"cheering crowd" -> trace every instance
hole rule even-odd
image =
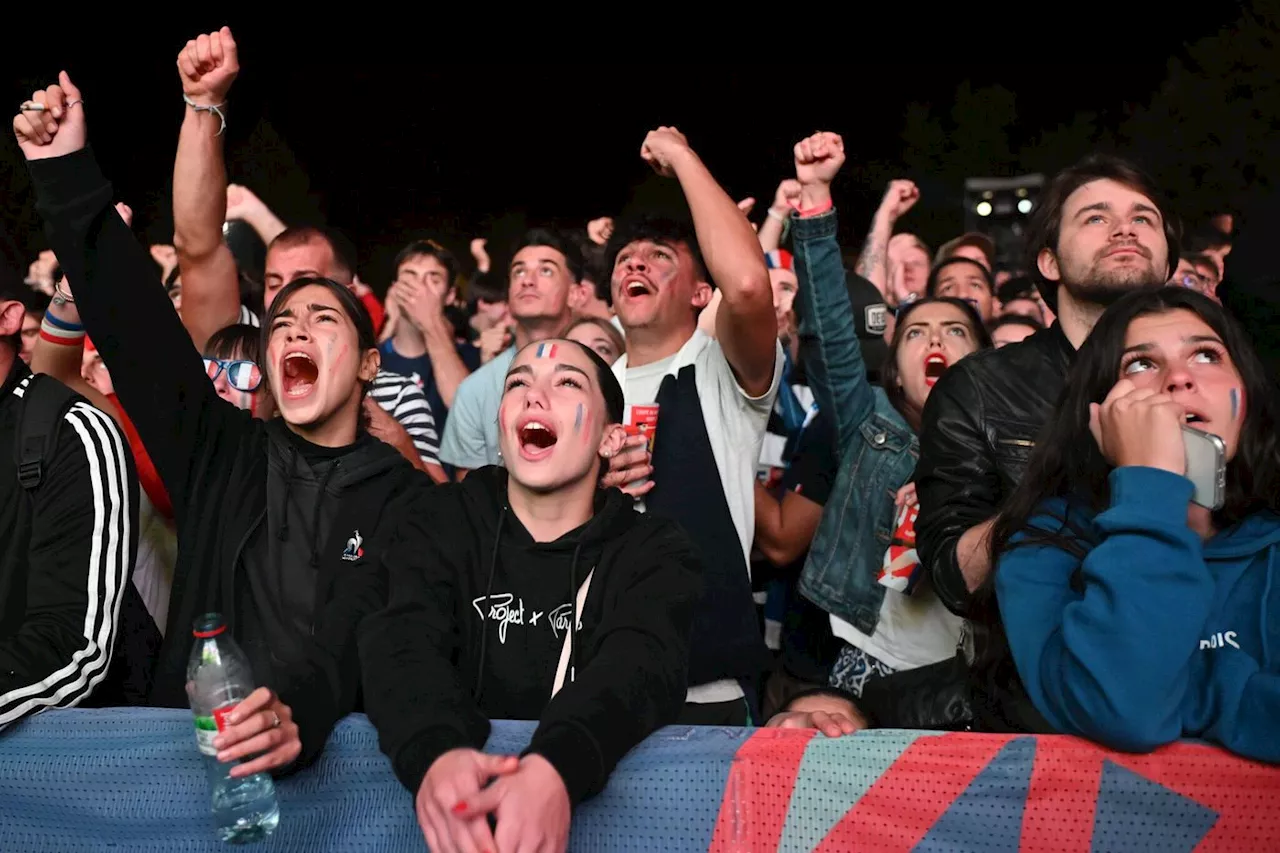
[[[802,727],[837,737],[870,727],[1076,734],[1130,752],[1197,737],[1261,761],[1280,763],[1280,475],[1275,372],[1257,353],[1280,335],[1264,305],[1280,297],[1231,277],[1232,224],[1221,219],[1186,229],[1153,179],[1122,159],[1095,155],[1056,174],[1036,203],[1021,269],[1000,268],[989,236],[965,233],[934,251],[900,226],[920,195],[911,181],[891,182],[861,246],[840,246],[831,186],[846,157],[840,136],[822,131],[795,143],[794,164],[760,222],[726,193],[679,130],[663,126],[645,136],[639,156],[683,191],[688,215],[594,220],[578,234],[538,227],[508,248],[475,241],[467,264],[426,235],[407,235],[384,300],[357,277],[358,248],[330,229],[283,223],[251,189],[228,183],[222,142],[239,58],[228,28],[188,42],[176,62],[186,109],[175,155],[173,245],[142,246],[91,147],[92,103],[65,73],[22,106],[13,121],[50,247],[21,279],[0,279],[0,447],[0,588],[0,729],[48,708],[95,705],[185,706],[190,626],[204,612],[223,612],[261,687],[237,707],[215,744],[236,775],[307,767],[345,714],[367,712],[433,850],[563,850],[573,807],[602,790],[619,759],[664,724]],[[521,756],[484,755],[490,719],[538,720],[532,742]],[[1215,436],[1222,458],[1204,482],[1187,431]]]

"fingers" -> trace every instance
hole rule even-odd
[[[822,711],[816,711],[811,714],[812,727],[817,729],[824,735],[828,737],[838,737],[845,733],[839,723],[832,715]]]
[[[623,493],[635,498],[643,497],[653,490],[656,484],[651,478],[644,482],[634,486],[625,487],[620,489]]]
[[[200,75],[195,63],[196,43],[193,41],[188,41],[185,47],[179,54],[177,62],[180,72],[183,76],[189,79],[197,79]]]
[[[502,779],[471,796],[465,801],[460,801],[450,809],[455,818],[466,821],[481,817],[495,811],[502,800],[507,788]]]
[[[230,720],[234,725],[251,714],[255,713],[271,704],[275,698],[271,690],[265,687],[258,687],[237,706],[230,716]]]
[[[428,797],[419,799],[418,807],[419,821],[425,835],[430,851],[443,853],[455,853],[456,849],[449,834],[447,826],[447,819],[435,801]]]
[[[206,72],[212,69],[213,65],[211,58],[211,46],[209,36],[203,34],[198,36],[195,42],[195,61],[198,68],[202,73]]]
[[[82,97],[81,92],[78,88],[72,81],[67,72],[64,70],[59,72],[59,85],[68,99],[74,100],[78,100]]]
[[[492,853],[498,849],[486,815],[465,823],[466,829],[470,836],[470,840],[474,843],[476,850],[482,853]]]
[[[20,143],[30,143],[38,145],[48,144],[42,137],[41,133],[33,126],[24,113],[21,113],[15,116],[13,123],[13,127],[15,135]]]
[[[267,710],[256,714],[238,725],[228,727],[214,739],[214,745],[219,749],[218,760],[225,762],[235,760],[248,755],[276,748],[285,742],[296,731],[296,727],[285,715],[275,711]],[[278,727],[275,723],[278,715],[281,722]]]
[[[748,197],[737,202],[737,207],[745,214],[749,214],[756,204],[756,199],[753,197]]]
[[[290,740],[283,743],[278,747],[264,754],[253,760],[236,766],[231,769],[229,775],[235,778],[243,777],[285,766],[296,760],[301,750],[300,742],[296,736]]]
[[[485,754],[476,761],[480,770],[491,777],[495,776],[508,775],[515,772],[519,769],[519,758],[511,755],[491,755]]]
[[[218,35],[220,40],[224,58],[230,63],[238,67],[238,48],[229,27],[223,26],[219,31]]]

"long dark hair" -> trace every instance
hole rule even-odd
[[[1108,476],[1112,468],[1100,451],[1089,429],[1090,403],[1101,403],[1116,383],[1129,326],[1136,318],[1186,309],[1199,317],[1221,338],[1242,380],[1247,405],[1235,457],[1228,463],[1225,503],[1212,517],[1221,530],[1262,509],[1280,511],[1280,441],[1277,437],[1277,405],[1266,373],[1242,327],[1211,299],[1185,288],[1169,287],[1129,293],[1106,310],[1078,353],[1056,407],[1038,438],[1024,475],[997,518],[992,535],[992,570],[975,595],[972,613],[977,624],[974,669],[980,683],[1006,685],[1017,678],[1009,656],[994,593],[994,582],[1000,557],[1014,548],[1037,545],[1056,547],[1082,558],[1093,545],[1085,531],[1064,512],[1055,531],[1029,525],[1047,499],[1064,498],[1070,507],[1095,515],[1111,503]],[[1025,536],[1013,545],[1009,540],[1020,532]]]
[[[347,286],[328,278],[318,277],[303,277],[291,281],[276,294],[261,325],[261,352],[265,360],[271,333],[272,325],[297,291],[309,286],[320,286],[330,291],[337,301],[340,308],[352,322],[357,334],[357,344],[360,357],[369,350],[378,348],[372,320],[363,304]],[[372,382],[364,384],[363,393],[367,393],[371,386]],[[265,365],[260,364],[265,374]]]
[[[945,304],[958,308],[964,316],[974,336],[978,350],[989,349],[992,345],[991,338],[975,308],[969,302],[953,297],[925,297],[905,306],[897,317],[892,340],[881,371],[881,385],[889,401],[900,414],[907,418],[908,411],[904,388],[899,383],[900,371],[897,364],[897,355],[911,314],[922,306],[934,304]]]

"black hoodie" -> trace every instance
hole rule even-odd
[[[363,435],[351,448],[319,449],[292,434],[280,419],[266,424],[218,397],[189,338],[155,276],[153,262],[112,208],[112,189],[88,149],[28,164],[51,243],[71,284],[82,319],[110,371],[121,404],[131,417],[173,502],[179,547],[166,631],[150,699],[153,706],[186,706],[185,675],[194,618],[208,610],[225,613],[233,636],[247,643],[258,683],[271,687],[293,711],[302,743],[299,767],[317,757],[335,723],[355,708],[360,680],[355,628],[361,619],[385,606],[386,574],[380,559],[397,521],[394,509],[414,491],[430,488],[430,481],[389,446]]]
[[[460,484],[437,488],[406,514],[405,539],[392,544],[389,608],[365,621],[360,634],[366,709],[401,782],[415,794],[430,766],[442,753],[458,747],[483,748],[492,718],[540,720],[527,752],[542,755],[558,770],[574,804],[600,791],[620,758],[657,728],[674,722],[685,701],[689,637],[694,607],[701,593],[701,567],[692,544],[676,523],[635,512],[630,499],[614,488],[600,493],[591,522],[551,543],[535,543],[508,506],[506,470],[492,466],[474,471]],[[591,580],[571,647],[570,677],[552,700],[551,694],[577,592],[590,574]]]

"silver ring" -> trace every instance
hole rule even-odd
[[[278,728],[282,723],[281,719],[276,711],[272,711],[274,719],[271,728]]]
[[[84,102],[82,98],[78,98],[70,100],[64,105],[64,109],[69,109],[73,106],[78,105],[83,105]]]

